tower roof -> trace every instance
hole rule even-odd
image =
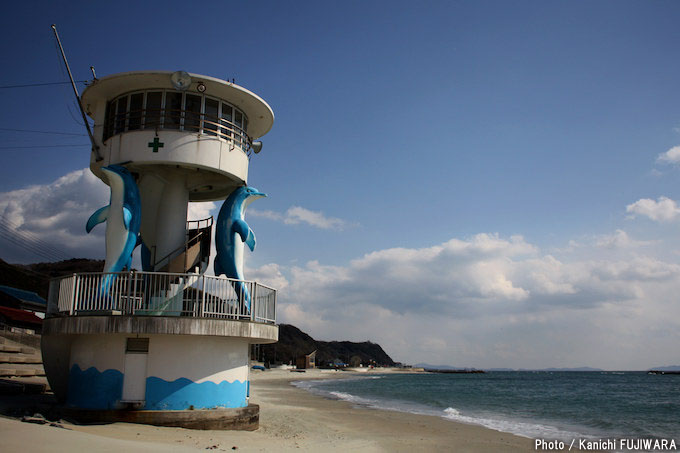
[[[189,73],[192,82],[185,91],[203,94],[215,97],[228,102],[242,110],[248,116],[248,127],[247,134],[254,139],[258,138],[270,131],[274,121],[274,114],[271,108],[264,100],[254,93],[236,84],[212,77],[198,74]],[[115,74],[96,79],[82,93],[83,106],[90,117],[94,114],[94,104],[103,101],[109,101],[122,94],[140,90],[159,89],[175,90],[170,77],[175,71],[135,71]],[[197,88],[201,83],[206,87],[202,93]]]

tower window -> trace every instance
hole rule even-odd
[[[229,142],[245,151],[250,141],[247,135],[247,118],[242,111],[228,103],[203,95],[167,90],[156,90],[144,92],[136,92],[118,97],[107,104],[103,137],[105,141],[114,135],[126,132],[140,130],[177,130],[208,135]]]

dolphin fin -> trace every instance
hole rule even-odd
[[[88,220],[86,226],[86,230],[88,234],[97,224],[104,222],[107,218],[110,204],[99,209],[92,214]]]
[[[256,244],[256,238],[254,233],[249,227],[247,238],[245,242],[251,251],[251,252],[254,251]]]
[[[233,231],[239,234],[243,242],[246,242],[249,236],[250,229],[247,223],[244,220],[238,219],[234,221],[232,227]]]
[[[128,230],[129,231],[132,218],[132,212],[128,208],[124,206],[123,209],[123,219],[126,230]]]

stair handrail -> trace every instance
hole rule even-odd
[[[157,261],[151,266],[154,268],[159,264],[166,260],[170,260],[171,255],[180,256],[176,252],[182,251],[186,252],[189,247],[189,243],[196,240],[205,233],[201,230],[197,235],[188,240],[180,246],[173,250]]]

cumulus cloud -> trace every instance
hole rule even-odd
[[[608,366],[602,359],[603,350],[616,350],[626,341],[631,341],[631,348],[637,348],[632,338],[648,329],[661,329],[666,321],[658,314],[660,309],[672,317],[680,314],[672,293],[680,289],[680,265],[638,254],[637,242],[620,229],[611,235],[599,237],[600,247],[590,247],[591,257],[568,260],[541,251],[520,236],[505,238],[495,234],[480,234],[464,239],[455,238],[440,244],[423,248],[394,248],[371,252],[344,265],[331,265],[312,260],[304,265],[274,268],[285,280],[285,290],[280,292],[279,320],[295,324],[320,339],[377,340],[399,361],[446,363],[464,366],[559,366]],[[658,346],[667,353],[675,347],[668,342]],[[622,361],[611,368],[633,366]],[[570,351],[580,347],[581,358]],[[643,354],[636,359],[650,359]]]
[[[104,259],[104,239],[105,229],[103,225],[92,230],[88,235],[85,230],[85,225],[89,216],[99,208],[108,204],[110,195],[109,187],[90,172],[89,168],[71,172],[51,183],[31,186],[23,189],[0,193],[0,242],[3,252],[2,258],[7,261],[23,263],[80,257]],[[213,202],[189,203],[188,219],[197,220],[209,217],[217,207]]]
[[[0,214],[6,235],[3,240],[4,259],[17,262],[33,262],[54,257],[56,253],[47,253],[47,256],[37,254],[36,251],[56,251],[60,258],[77,257],[102,257],[103,228],[96,228],[89,236],[85,231],[85,225],[90,215],[96,210],[108,203],[109,195],[108,187],[91,173],[88,168],[68,173],[50,184],[30,186],[23,189],[0,193]],[[16,239],[8,242],[8,237]]]
[[[671,148],[667,151],[658,155],[657,162],[669,164],[676,164],[680,163],[680,146],[676,146]]]
[[[202,220],[207,218],[212,215],[216,215],[217,204],[214,202],[193,202],[188,204],[187,220]]]
[[[298,206],[292,206],[282,214],[276,211],[251,209],[248,211],[248,215],[265,218],[281,222],[288,225],[306,224],[310,226],[322,229],[335,230],[343,230],[351,225],[347,222],[339,218],[329,217],[325,216],[322,211],[314,211]]]
[[[634,218],[637,215],[645,216],[657,222],[666,222],[675,219],[680,213],[680,209],[675,201],[662,195],[656,201],[652,199],[641,199],[631,204],[626,207],[626,212],[630,213]]]
[[[624,231],[618,228],[613,234],[603,235],[597,236],[595,240],[595,246],[600,248],[613,249],[632,248],[650,245],[656,243],[653,241],[640,241],[632,238]]]

